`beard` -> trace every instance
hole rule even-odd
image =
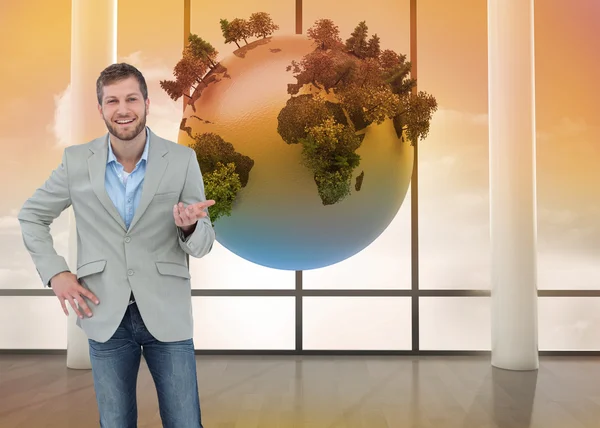
[[[122,127],[110,120],[103,116],[104,121],[107,128],[110,133],[119,139],[123,141],[128,141],[132,140],[137,136],[145,129],[146,125],[146,110],[144,110],[143,116],[137,118],[137,123],[134,128],[130,126],[126,129],[123,129]],[[114,120],[121,120],[118,118]]]

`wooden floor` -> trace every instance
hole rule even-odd
[[[492,368],[488,357],[217,357],[198,356],[198,375],[204,428],[286,428],[290,427],[321,428],[401,428],[408,427],[479,428],[490,427],[513,428],[569,428],[600,427],[600,358],[542,357],[539,372],[512,372]],[[82,427],[99,427],[91,372],[65,369],[65,355],[0,355],[0,428]],[[161,427],[155,390],[146,366],[142,364],[138,387],[139,427]]]

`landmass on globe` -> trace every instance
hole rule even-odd
[[[291,60],[286,67],[291,79],[286,88],[288,99],[277,115],[277,132],[281,139],[281,144],[299,145],[301,149],[300,163],[311,172],[316,190],[323,206],[338,204],[351,194],[352,190],[359,192],[366,178],[364,170],[352,180],[354,172],[361,167],[361,156],[357,153],[369,128],[391,119],[398,141],[408,141],[413,145],[427,137],[431,118],[437,107],[436,99],[428,93],[414,90],[416,82],[410,75],[411,65],[405,55],[380,47],[380,39],[376,33],[369,37],[369,29],[365,21],[361,21],[344,41],[338,27],[331,19],[318,19],[306,34],[312,42],[311,49],[300,58]],[[184,96],[184,103],[194,111],[182,119],[180,128],[191,138],[190,147],[195,150],[203,175],[207,198],[217,201],[210,211],[213,224],[222,216],[230,216],[240,192],[252,178],[255,160],[243,151],[243,144],[233,144],[214,131],[196,132],[190,121],[206,125],[214,123],[196,111],[196,105],[208,87],[231,77],[226,66],[217,60],[218,53],[211,43],[192,33],[180,59],[174,67],[174,80],[160,81],[161,88],[175,101]],[[225,43],[234,43],[238,47],[232,54],[239,58],[245,58],[252,50],[269,43],[279,27],[267,12],[256,12],[247,19],[219,20]],[[282,49],[273,47],[270,52],[276,56]]]

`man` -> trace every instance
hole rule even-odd
[[[211,250],[215,236],[207,211],[214,201],[206,201],[203,180],[195,153],[192,149],[160,138],[146,127],[149,102],[145,78],[135,67],[127,64],[113,64],[102,71],[97,81],[98,110],[108,129],[107,134],[85,144],[68,147],[64,152],[61,164],[25,204],[19,214],[24,241],[44,285],[51,286],[68,316],[67,302],[78,315],[77,323],[88,335],[91,362],[101,427],[110,428],[137,427],[136,381],[142,353],[155,383],[163,426],[177,428],[202,428],[194,352],[190,276],[187,264],[188,256],[201,258]],[[65,261],[54,249],[49,227],[62,211],[72,205],[76,219],[78,244],[76,274],[71,273]]]

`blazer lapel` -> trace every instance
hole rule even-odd
[[[93,191],[105,209],[121,226],[125,231],[127,230],[124,222],[106,191],[105,182],[105,175],[108,151],[107,140],[107,135],[99,138],[89,146],[93,154],[88,159],[88,165],[89,175]]]
[[[135,226],[148,207],[158,189],[159,185],[168,165],[167,148],[160,138],[156,136],[153,132],[149,131],[150,133],[148,159],[142,190],[140,201],[130,226],[130,231]]]

